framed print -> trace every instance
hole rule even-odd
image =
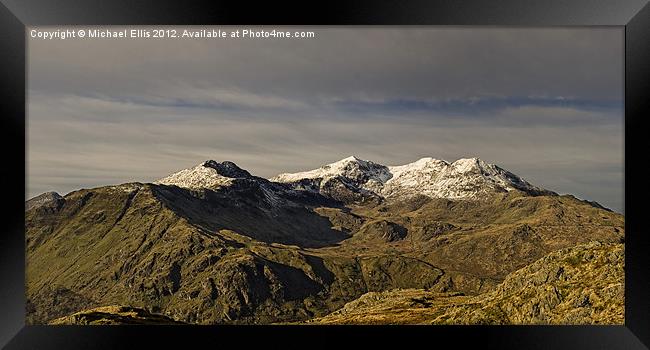
[[[645,1],[573,1],[429,2],[401,4],[323,4],[309,10],[301,5],[164,2],[3,1],[1,9],[2,104],[5,132],[5,231],[1,238],[3,325],[0,340],[8,348],[108,348],[207,345],[239,342],[248,346],[335,346],[350,338],[368,345],[443,344],[504,349],[644,349],[650,344],[646,239],[642,224],[645,194],[644,113],[647,106],[650,8]]]

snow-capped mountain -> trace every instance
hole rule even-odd
[[[296,189],[309,189],[317,191],[322,188],[333,179],[343,180],[345,184],[355,189],[368,191],[376,193],[382,188],[383,184],[391,178],[391,174],[388,167],[380,164],[350,156],[341,160],[310,171],[295,173],[286,173],[278,175],[270,179],[274,182],[295,184]]]
[[[457,160],[452,163],[431,158],[423,158],[415,162],[405,165],[388,167],[393,175],[391,179],[385,183],[382,193],[385,197],[421,194],[431,197],[438,198],[459,199],[474,198],[494,192],[506,192],[517,190],[532,194],[544,193],[546,191],[529,183],[518,176],[495,165],[487,163],[478,158],[466,158]]]
[[[159,180],[155,181],[154,184],[173,186],[195,190],[204,189],[217,190],[221,188],[235,189],[242,191],[250,191],[255,193],[269,205],[289,204],[282,196],[295,192],[295,190],[283,184],[274,183],[262,178],[251,175],[249,172],[239,167],[234,163],[230,161],[217,162],[213,160],[208,160],[196,166],[179,171]]]
[[[477,158],[460,159],[452,163],[442,160],[427,157],[408,164],[396,166],[388,166],[351,156],[341,160],[310,171],[280,174],[268,180],[254,176],[229,161],[219,162],[208,160],[194,167],[177,172],[155,182],[156,184],[169,185],[192,189],[214,189],[231,186],[236,182],[252,183],[274,198],[289,193],[315,193],[338,200],[349,201],[360,201],[367,197],[382,198],[405,198],[422,195],[434,198],[461,199],[478,199],[494,193],[518,190],[532,195],[553,193],[528,183],[518,176],[495,165],[487,163]]]
[[[212,189],[231,185],[235,179],[247,179],[253,177],[250,173],[240,168],[234,163],[229,161],[225,161],[220,163],[212,160],[208,160],[192,168],[182,170],[154,182],[155,184],[172,185],[184,188],[198,189],[199,188],[208,188]]]
[[[288,174],[281,174],[270,179],[271,181],[292,184],[297,188],[315,191],[320,191],[333,179],[385,198],[408,197],[416,195],[423,195],[434,198],[463,199],[474,199],[493,193],[517,190],[531,194],[552,193],[529,183],[518,176],[495,165],[487,163],[477,158],[460,159],[452,163],[428,157],[405,165],[393,166],[386,166],[354,157],[350,157],[311,171]]]

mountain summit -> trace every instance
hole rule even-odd
[[[417,195],[422,195],[433,198],[462,199],[478,199],[494,193],[516,191],[520,191],[530,195],[547,194],[554,194],[553,192],[534,186],[518,176],[493,164],[489,164],[478,158],[463,158],[452,163],[428,157],[404,165],[386,166],[352,156],[310,171],[295,173],[285,173],[272,177],[270,181],[293,184],[295,188],[305,188],[320,192],[335,180],[353,190],[370,193],[385,198],[410,197]]]
[[[388,180],[391,176],[388,167],[369,161],[360,159],[354,156],[351,156],[338,161],[310,171],[294,173],[284,173],[270,179],[271,181],[288,183],[289,182],[296,182],[305,179],[320,179],[325,180],[336,177],[343,177],[351,181],[364,184],[370,181],[378,182],[382,183]]]
[[[217,162],[213,160],[208,160],[194,167],[177,172],[155,182],[159,184],[191,189],[214,189],[231,186],[236,182],[248,181],[257,183],[267,190],[282,195],[288,192],[305,194],[312,193],[345,202],[364,201],[370,199],[403,199],[421,195],[431,198],[442,198],[456,200],[477,200],[498,193],[518,191],[528,195],[554,195],[555,193],[533,185],[516,175],[493,164],[489,164],[478,158],[463,158],[452,162],[426,157],[404,165],[388,166],[351,156],[332,163],[324,165],[319,168],[302,172],[280,174],[268,180],[254,176],[231,161]]]
[[[234,163],[230,161],[225,161],[220,163],[213,160],[208,160],[192,168],[182,170],[154,182],[155,184],[172,185],[184,188],[216,188],[231,185],[234,179],[251,178],[252,176],[249,172],[240,168]]]

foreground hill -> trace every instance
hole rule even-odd
[[[309,324],[521,324],[624,324],[624,244],[603,244],[594,242],[588,244],[560,250],[550,254],[530,265],[511,274],[493,291],[474,297],[463,296],[451,293],[438,293],[420,289],[410,289],[368,293],[333,313],[324,317],[310,320]]]
[[[504,170],[475,159],[461,167],[448,163],[438,172],[426,170],[417,177],[412,166],[408,173],[426,187],[442,178],[461,178],[459,188],[472,195],[465,198],[413,193],[410,189],[397,197],[384,191],[391,178],[375,176],[386,181],[376,192],[363,187],[383,168],[355,158],[344,160],[336,172],[316,179],[284,176],[285,183],[259,178],[229,162],[208,161],[149,184],[135,183],[79,190],[63,196],[51,193],[26,202],[28,324],[42,324],[77,312],[107,305],[125,305],[187,323],[267,323],[302,321],[326,315],[369,292],[399,289],[425,289],[430,292],[475,295],[490,292],[510,274],[554,251],[593,241],[616,243],[624,242],[624,217],[592,203],[538,188]],[[394,168],[386,167],[391,176],[399,176]]]

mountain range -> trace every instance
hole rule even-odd
[[[155,321],[207,324],[223,323],[246,324],[255,323],[336,322],[332,315],[369,293],[401,293],[438,298],[460,322],[473,322],[459,317],[466,299],[497,294],[507,278],[548,255],[564,251],[570,264],[573,246],[593,251],[594,244],[624,245],[624,217],[597,204],[543,189],[500,167],[472,157],[451,162],[426,157],[406,165],[387,166],[352,156],[310,171],[280,174],[270,179],[255,176],[233,163],[209,160],[151,183],[130,183],[74,191],[63,196],[51,191],[26,201],[26,217],[28,324],[69,323],[100,314],[107,318],[104,323],[136,322],[124,315],[137,315],[137,323],[150,316]],[[539,316],[502,317],[500,322],[538,323],[567,322],[573,323],[618,322],[619,293],[599,297],[607,307],[597,308],[592,304],[578,305],[585,317]],[[540,310],[542,299],[529,310]],[[391,323],[404,323],[394,318],[385,318]],[[113,318],[107,310],[117,310]]]

